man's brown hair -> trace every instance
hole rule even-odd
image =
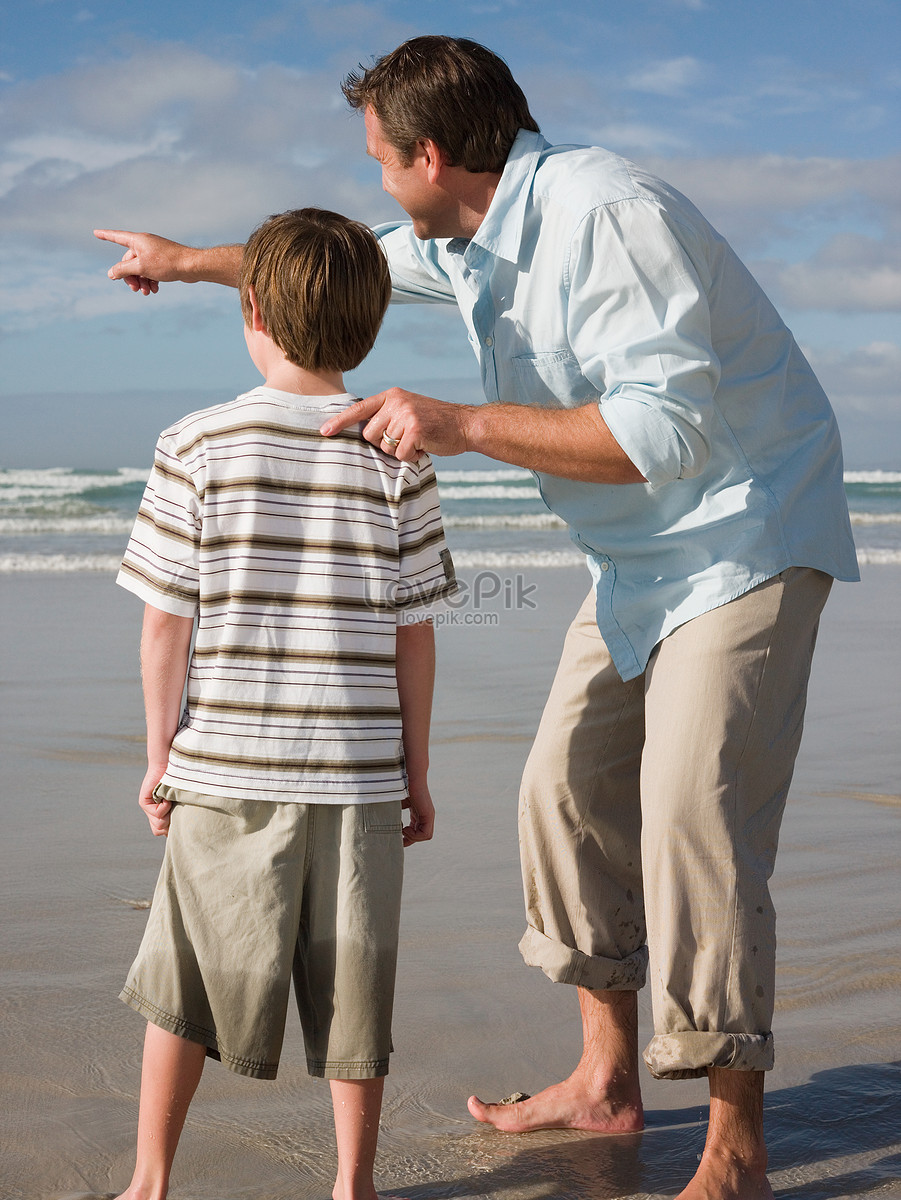
[[[417,140],[432,139],[448,157],[449,165],[462,166],[472,172],[501,172],[519,128],[538,131],[524,95],[505,62],[486,47],[468,39],[431,35],[412,39],[376,61],[372,67],[348,74],[342,89],[352,108],[361,109],[371,105],[380,122],[384,137],[397,152],[403,166],[411,163]]]
[[[366,226],[328,210],[305,208],[271,216],[254,231],[244,248],[238,286],[245,323],[251,324],[252,312],[248,292],[253,287],[265,329],[290,362],[306,370],[348,371],[359,364],[371,351],[389,300],[391,288],[387,261],[374,234]]]

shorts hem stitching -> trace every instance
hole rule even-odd
[[[347,1062],[342,1060],[316,1060],[307,1058],[307,1065],[308,1073],[313,1077],[336,1079],[366,1079],[382,1077],[388,1074],[389,1062],[387,1058]]]
[[[257,1079],[276,1079],[278,1064],[238,1057],[223,1051],[215,1034],[207,1029],[161,1009],[139,993],[126,986],[120,994],[120,999],[154,1024],[176,1035],[205,1046],[210,1056],[219,1059],[226,1067],[239,1074]]]

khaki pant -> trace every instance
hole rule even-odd
[[[749,1070],[771,1068],[775,961],[775,915],[769,892],[781,819],[801,736],[809,672],[819,618],[833,580],[814,569],[791,568],[751,591],[685,624],[657,646],[644,676],[624,683],[615,670],[595,622],[593,594],[589,596],[568,632],[562,658],[524,774],[520,811],[520,838],[528,927],[519,947],[527,964],[539,966],[551,979],[592,989],[639,989],[650,966],[655,1035],[643,1056],[654,1076],[680,1078],[703,1075],[709,1065]]]

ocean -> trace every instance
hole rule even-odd
[[[116,571],[147,479],[147,469],[94,470],[51,468],[0,470],[0,573],[27,572]],[[517,569],[560,567],[583,564],[584,556],[570,544],[564,524],[545,508],[530,472],[511,467],[460,470],[442,464],[436,467],[448,541],[459,569]],[[901,563],[901,471],[847,471],[845,481],[860,564],[895,565]]]

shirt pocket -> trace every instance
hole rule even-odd
[[[362,805],[363,828],[366,833],[394,834],[402,831],[402,808],[399,800],[380,802],[369,802]]]
[[[600,399],[600,394],[591,382],[585,376],[575,355],[568,348],[554,351],[536,352],[514,356],[512,360],[514,396],[503,398],[515,403],[531,404],[553,408],[572,408]]]

